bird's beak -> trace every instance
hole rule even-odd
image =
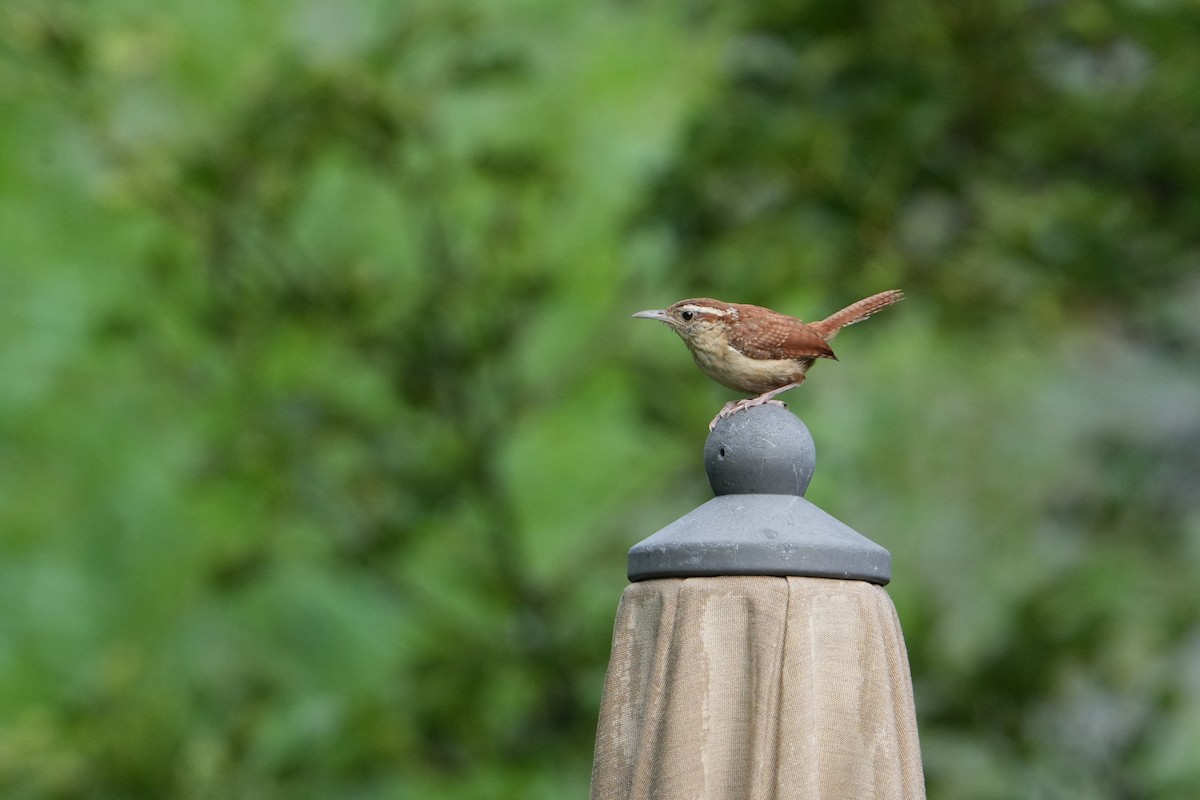
[[[632,315],[633,318],[641,318],[652,319],[664,322],[669,322],[670,318],[666,311],[662,309],[656,310],[648,310],[637,312]]]

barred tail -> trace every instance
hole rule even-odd
[[[859,301],[835,313],[824,320],[811,324],[825,340],[832,339],[841,328],[863,320],[880,310],[903,299],[904,295],[901,290],[896,289],[879,293]]]

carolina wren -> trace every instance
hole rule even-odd
[[[818,322],[809,323],[759,306],[724,302],[708,298],[682,300],[665,309],[641,311],[631,316],[663,321],[682,338],[702,372],[725,387],[757,396],[727,403],[709,425],[710,431],[719,420],[737,411],[770,402],[785,405],[773,397],[803,383],[807,371],[818,358],[837,359],[829,343],[841,328],[865,319],[877,311],[904,298],[901,290],[889,290],[863,299]]]

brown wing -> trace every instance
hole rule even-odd
[[[826,358],[836,359],[832,349],[819,333],[801,320],[760,307],[744,304],[729,304],[738,310],[738,320],[731,330],[731,344],[740,351],[751,358],[767,360],[781,359]]]

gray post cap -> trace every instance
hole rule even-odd
[[[768,404],[744,410],[722,419],[708,437],[705,448],[706,472],[716,497],[629,549],[628,576],[631,582],[653,578],[734,575],[812,576],[867,581],[883,585],[891,580],[891,558],[888,552],[803,498],[815,468],[815,446],[806,425],[782,406]]]

